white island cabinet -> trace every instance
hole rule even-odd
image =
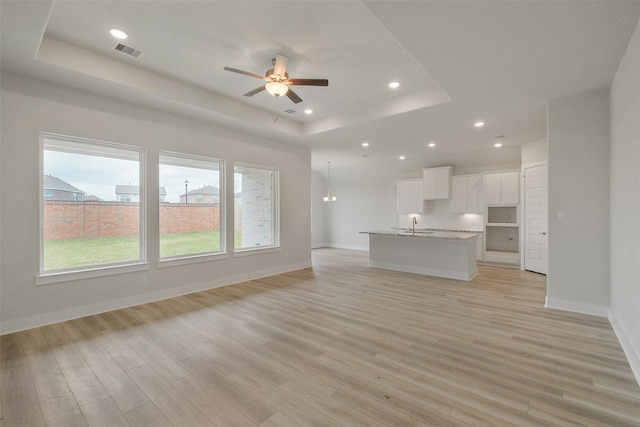
[[[414,232],[399,230],[382,230],[361,233],[369,234],[369,266],[371,267],[448,278],[468,281],[474,278],[477,274],[476,240],[479,233],[438,231],[418,231]]]

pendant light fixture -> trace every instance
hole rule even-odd
[[[330,189],[330,166],[331,162],[329,160],[327,163],[327,195],[323,197],[324,202],[328,202],[328,203],[337,201],[335,196],[331,196]]]

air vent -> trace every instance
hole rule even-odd
[[[284,111],[285,113],[292,114],[296,112],[297,111],[290,109],[288,109]]]
[[[119,43],[115,46],[115,50],[136,58],[137,58],[144,52],[135,49],[133,48],[120,43]]]

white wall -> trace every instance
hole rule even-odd
[[[609,90],[600,90],[592,92],[555,100],[548,102],[549,186],[549,262],[546,306],[599,315],[607,315],[609,301]],[[565,212],[566,220],[558,220],[558,211]]]
[[[544,139],[526,144],[521,145],[521,154],[522,164],[526,165],[546,161],[548,160],[548,147],[547,140],[545,137]]]
[[[611,147],[610,170],[611,272],[611,293],[610,320],[624,348],[637,380],[640,384],[640,185],[640,77],[640,22],[633,35],[618,69],[611,87]]]
[[[310,266],[311,262],[310,190],[311,186],[310,152],[308,148],[269,140],[197,121],[183,118],[51,84],[4,73],[2,77],[2,95],[1,104],[2,126],[1,181],[2,224],[1,319],[3,333],[157,299]],[[220,158],[226,160],[226,182],[233,183],[233,162],[238,161],[278,167],[280,171],[280,236],[281,250],[249,256],[232,256],[219,260],[158,269],[158,216],[157,193],[149,190],[148,217],[148,257],[147,284],[140,284],[140,272],[36,286],[34,281],[39,269],[39,135],[41,131],[145,147],[147,163],[147,184],[150,189],[158,188],[157,164],[159,149]],[[233,193],[228,191],[227,217],[233,219]],[[233,229],[227,233],[228,251],[233,243]]]
[[[397,226],[396,207],[396,184],[394,179],[384,178],[360,178],[356,177],[352,180],[334,180],[332,174],[331,185],[331,194],[337,197],[337,202],[325,204],[326,227],[325,231],[327,242],[330,246],[349,249],[368,250],[368,235],[358,232],[379,229],[386,229]]]

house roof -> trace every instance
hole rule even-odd
[[[79,193],[85,194],[87,193],[83,191],[74,186],[59,178],[51,175],[44,175],[44,189],[49,190],[49,189],[63,191]]]
[[[193,190],[188,192],[187,195],[218,195],[220,190],[216,187],[210,186],[211,185],[206,185],[206,186],[196,189]]]

